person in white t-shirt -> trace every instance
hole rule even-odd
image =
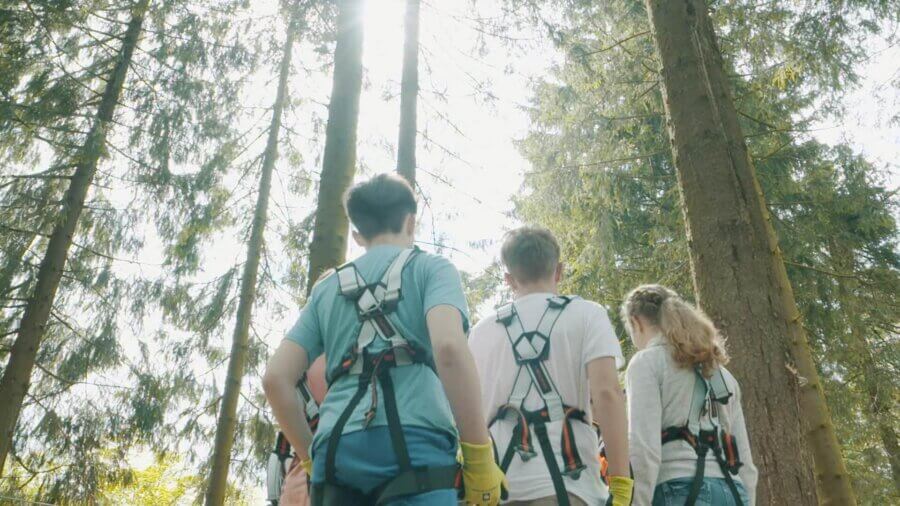
[[[741,402],[741,391],[736,380],[724,366],[728,361],[723,339],[707,316],[700,310],[684,301],[674,291],[659,285],[643,285],[632,291],[626,298],[621,310],[621,317],[638,350],[629,363],[626,375],[626,390],[628,398],[630,451],[635,480],[634,506],[662,506],[670,504],[686,504],[690,506],[718,506],[753,505],[758,476],[752,458]],[[697,471],[702,463],[702,474]]]
[[[548,229],[523,227],[507,233],[500,256],[506,268],[506,281],[516,299],[480,321],[470,332],[469,342],[481,380],[484,411],[491,421],[490,431],[509,482],[509,504],[520,505],[569,504],[573,505],[630,504],[633,483],[629,472],[625,402],[617,374],[624,361],[618,340],[605,309],[594,302],[558,295],[558,286],[563,272],[558,243]],[[610,488],[601,480],[598,456],[598,436],[591,422],[596,422],[604,437],[609,465]]]

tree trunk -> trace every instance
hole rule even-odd
[[[46,252],[38,270],[36,286],[26,305],[9,360],[0,383],[0,404],[4,409],[0,410],[0,476],[11,447],[16,424],[30,383],[30,376],[35,363],[38,347],[46,326],[79,219],[100,158],[104,154],[107,135],[141,31],[142,25],[150,0],[139,0],[132,10],[132,15],[123,38],[119,56],[106,82],[95,120],[84,142],[76,156],[76,168],[64,197],[62,214],[56,222],[49,239]]]
[[[417,106],[418,86],[418,61],[420,0],[407,0],[405,19],[405,36],[403,52],[403,60],[401,90],[401,109],[398,148],[397,170],[415,189],[416,165]]]
[[[355,174],[357,129],[362,78],[362,57],[363,25],[361,0],[338,0],[337,37],[334,58],[333,86],[330,99],[322,170],[319,185],[313,237],[310,247],[310,263],[307,290],[309,291],[320,275],[328,269],[343,263],[346,253],[349,222],[343,207],[343,195],[350,185]]]
[[[757,496],[759,504],[816,504],[816,492],[807,449],[813,451],[819,495],[823,504],[853,505],[855,501],[787,275],[770,219],[751,163],[724,74],[723,65],[704,1],[647,0],[648,13],[661,60],[666,113],[690,247],[691,264],[698,301],[724,331],[735,359],[730,367],[743,384],[744,405],[755,461],[761,470]]]
[[[290,75],[292,50],[298,27],[298,19],[293,17],[288,27],[282,53],[277,91],[261,171],[258,194],[241,282],[240,293],[225,387],[219,411],[211,467],[205,500],[207,506],[224,504],[226,496],[228,475],[237,419],[237,405],[249,347],[249,331],[256,294],[259,264],[263,245],[272,176],[278,153],[278,143],[284,107],[288,100],[288,80]]]

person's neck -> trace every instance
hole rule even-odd
[[[541,293],[550,293],[558,296],[558,283],[552,280],[548,280],[546,281],[541,281],[525,285],[521,285],[516,289],[515,294],[518,299],[532,294]]]
[[[414,243],[413,238],[404,234],[382,234],[371,239],[365,247],[367,249],[377,246],[391,245],[406,248],[412,247]]]

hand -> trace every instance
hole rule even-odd
[[[610,476],[609,479],[610,504],[614,506],[630,506],[632,501],[633,488],[634,482],[632,479],[621,476]]]
[[[509,488],[506,478],[494,459],[493,449],[491,443],[481,444],[472,444],[461,442],[460,444],[463,457],[463,483],[465,490],[465,501],[466,505],[487,506],[497,506],[501,499],[501,488]]]

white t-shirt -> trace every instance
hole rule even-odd
[[[561,313],[550,337],[550,351],[545,366],[564,403],[585,412],[587,422],[591,422],[590,395],[586,369],[586,363],[601,357],[614,357],[618,368],[625,364],[621,349],[605,308],[596,303],[575,298]],[[469,342],[480,377],[485,415],[489,420],[495,416],[499,408],[507,403],[519,370],[504,326],[496,320],[496,314],[491,314],[480,321],[470,332]],[[598,441],[596,433],[588,423],[572,422],[573,430],[580,458],[587,467],[577,480],[565,479],[566,490],[590,504],[599,504],[607,499],[608,493],[599,476]],[[555,491],[536,437],[532,435],[532,442],[539,456],[523,462],[518,456],[514,457],[507,472],[510,488],[509,501],[522,501],[554,496]],[[528,331],[535,329],[547,306],[547,299],[555,295],[550,293],[535,293],[516,299],[515,306],[524,329]],[[502,459],[516,424],[512,420],[498,420],[490,430]],[[562,422],[547,423],[548,434],[560,469],[564,469],[560,447]],[[536,410],[543,407],[543,401],[533,388],[525,402],[525,409]]]

